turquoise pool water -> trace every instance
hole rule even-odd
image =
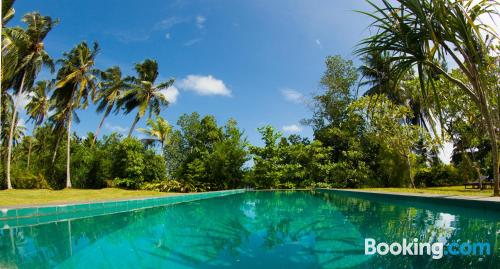
[[[0,230],[0,268],[427,268],[500,268],[500,214],[496,211],[469,209],[458,206],[444,206],[437,203],[413,203],[406,200],[388,199],[381,197],[355,197],[351,195],[300,191],[272,191],[266,192],[248,192],[173,205],[156,207],[126,212]],[[364,256],[364,237],[373,238],[382,241],[399,241],[403,238],[418,238],[422,241],[472,241],[491,242],[493,255],[477,256],[446,256],[439,260],[434,260],[428,256]]]

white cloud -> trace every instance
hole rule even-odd
[[[318,46],[318,47],[323,48],[321,41],[318,39],[316,39],[315,42]]]
[[[32,97],[29,92],[25,92],[17,98],[20,98],[16,100],[17,110],[19,111],[23,111],[28,103],[29,103]]]
[[[284,132],[291,133],[297,133],[302,131],[302,127],[296,124],[292,124],[290,125],[286,125],[282,127],[282,129]]]
[[[178,24],[184,23],[189,21],[189,18],[181,18],[173,16],[174,17],[168,17],[155,24],[153,30],[165,30],[169,29]]]
[[[304,95],[296,90],[288,88],[286,88],[281,90],[282,95],[284,96],[286,100],[292,102],[296,103],[300,103],[303,102],[304,98]]]
[[[184,90],[193,91],[200,95],[212,95],[231,96],[231,91],[226,86],[222,80],[217,79],[210,75],[206,76],[194,75],[188,75],[185,79],[181,80],[178,86]]]
[[[205,26],[206,18],[204,16],[198,15],[195,20],[196,20],[196,25],[199,29],[203,29]]]
[[[179,90],[174,86],[172,86],[166,89],[162,90],[161,91],[161,92],[171,104],[176,103],[178,95],[179,95]]]
[[[165,39],[167,39],[167,40],[171,38],[171,34],[170,33],[166,33],[165,35]]]
[[[201,39],[199,38],[195,38],[197,39],[192,39],[187,41],[187,42],[184,43],[184,46],[189,47],[201,41]]]
[[[127,128],[117,125],[114,125],[107,123],[105,123],[104,128],[112,132],[125,133],[127,130]]]

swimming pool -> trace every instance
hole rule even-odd
[[[458,205],[444,205],[434,202],[411,202],[402,198],[387,199],[381,196],[359,195],[334,192],[306,191],[251,191],[163,206],[157,206],[101,215],[65,219],[33,225],[25,225],[2,229],[0,233],[0,268],[361,268],[460,268],[466,267],[498,268],[500,261],[500,217],[497,211],[468,208]],[[417,238],[421,241],[475,241],[490,242],[493,249],[491,255],[475,256],[445,256],[437,261],[428,256],[364,255],[364,238],[373,238],[385,242],[400,241],[404,238]]]

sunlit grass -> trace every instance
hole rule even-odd
[[[96,190],[84,189],[73,189],[55,190],[37,189],[23,190],[19,189],[13,190],[0,190],[0,206],[12,206],[50,204],[64,203],[81,202],[101,201],[119,199],[138,198],[143,197],[172,195],[176,193],[168,193],[152,191],[132,190],[127,190],[112,188],[107,188]]]
[[[417,189],[411,188],[364,188],[360,190],[372,191],[408,193],[432,194],[437,195],[445,195],[468,196],[492,196],[494,190],[490,189],[481,190],[477,189],[465,189],[463,185],[461,186],[440,187],[422,188],[415,188]]]

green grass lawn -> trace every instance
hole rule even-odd
[[[464,186],[451,186],[449,187],[443,187],[421,188],[414,189],[412,188],[364,188],[360,190],[373,191],[388,192],[411,193],[432,194],[441,195],[445,195],[468,196],[493,196],[493,190],[491,189],[482,190],[466,188],[465,190]]]
[[[50,204],[80,202],[101,201],[119,199],[139,198],[143,197],[173,195],[177,193],[168,193],[152,191],[132,190],[127,190],[112,188],[107,188],[96,190],[86,189],[75,189],[53,190],[39,189],[31,190],[23,190],[19,189],[13,190],[0,190],[0,206],[12,206]]]

